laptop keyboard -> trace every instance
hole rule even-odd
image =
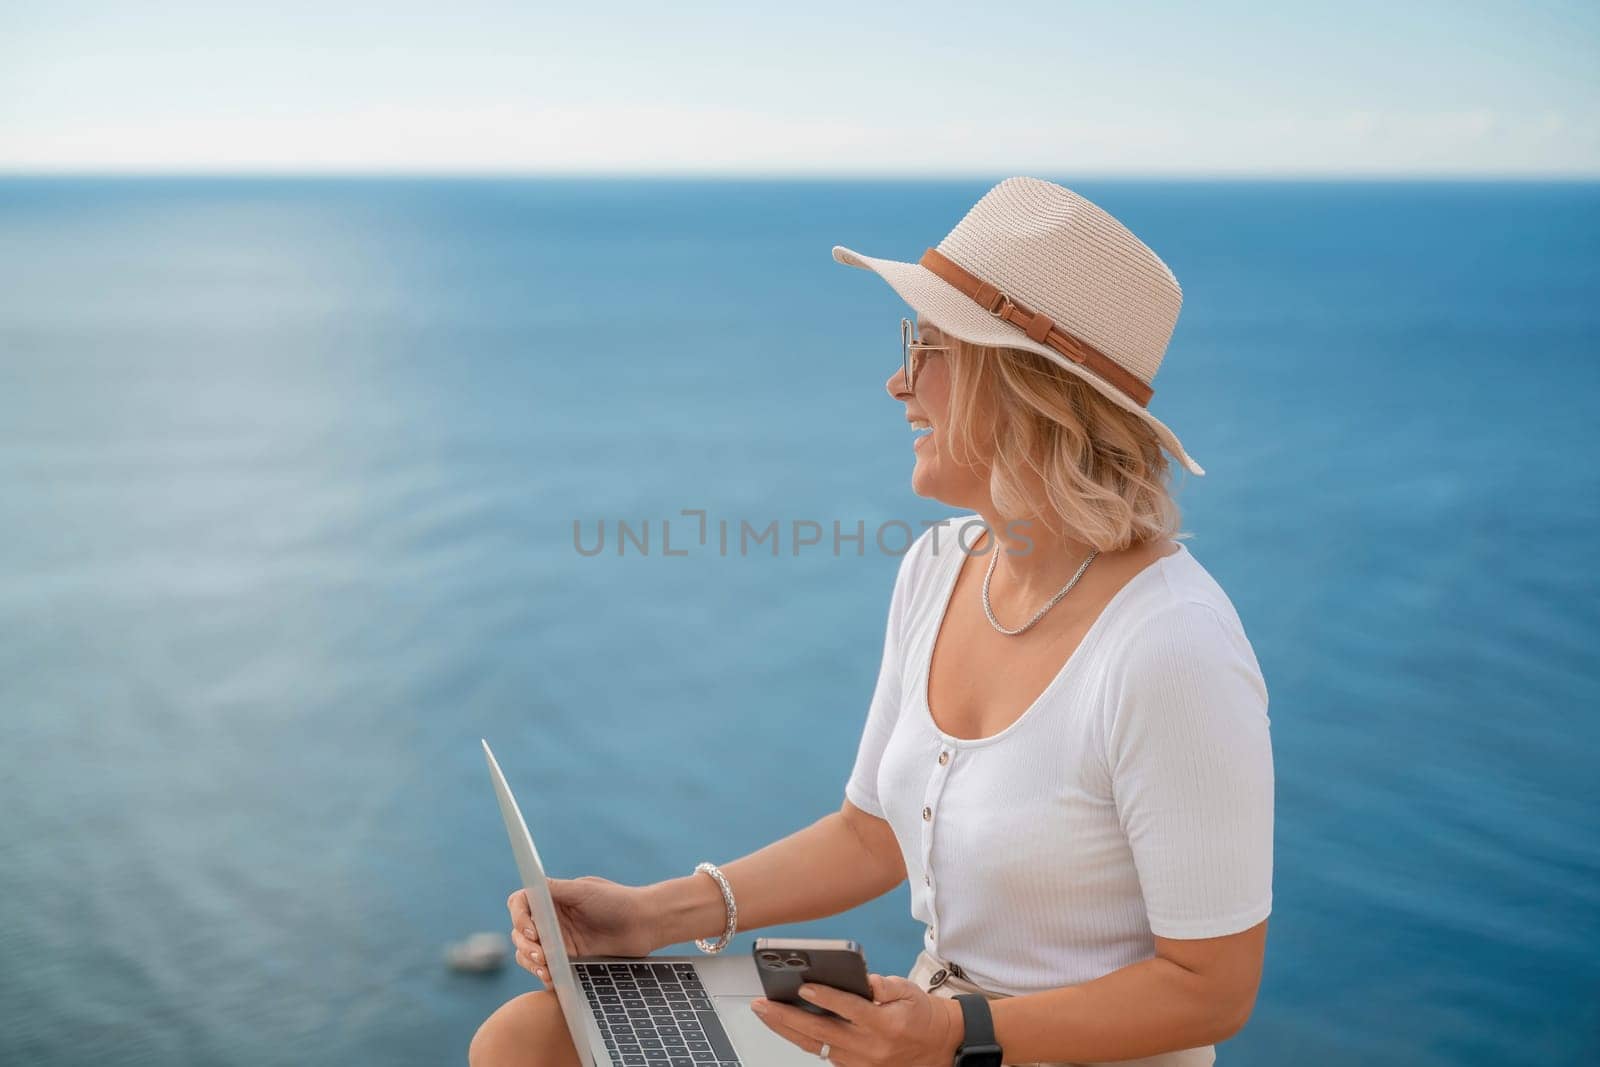
[[[740,1062],[692,963],[573,963],[611,1058],[625,1067],[740,1067]]]

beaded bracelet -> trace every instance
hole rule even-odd
[[[708,862],[702,862],[696,866],[695,873],[704,872],[713,877],[718,884],[723,895],[727,916],[727,923],[720,940],[714,943],[705,939],[696,939],[695,945],[707,954],[715,954],[721,952],[730,942],[735,932],[737,920],[737,909],[731,887],[725,877],[716,865]]]

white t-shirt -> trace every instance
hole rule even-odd
[[[926,924],[924,945],[932,954],[960,965],[972,981],[998,992],[1024,994],[1088,981],[1155,954],[1152,937],[1205,938],[1243,931],[1270,914],[1275,784],[1265,683],[1244,629],[1228,597],[1186,547],[1143,568],[1114,595],[1056,677],[1016,723],[986,738],[960,739],[944,734],[933,721],[926,698],[930,656],[963,556],[962,548],[979,540],[976,514],[931,528],[918,538],[901,562],[891,600],[882,665],[845,794],[857,807],[890,822],[905,859],[914,917]],[[1208,1046],[1137,1063],[1206,1064],[1215,1057]]]

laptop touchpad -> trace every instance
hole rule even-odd
[[[719,1015],[731,1041],[744,1063],[757,1067],[817,1067],[819,1061],[815,1055],[807,1052],[772,1031],[749,1007],[754,996],[717,995],[713,997]]]

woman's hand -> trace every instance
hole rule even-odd
[[[751,1003],[768,1027],[813,1056],[827,1043],[830,1047],[829,1060],[839,1067],[944,1067],[951,1062],[965,1032],[958,1002],[930,994],[903,977],[869,975],[872,1000],[816,983],[801,985],[800,996],[843,1017],[838,1019],[815,1015],[800,1008],[759,998]]]
[[[569,956],[598,955],[644,957],[662,945],[656,943],[656,929],[644,888],[625,886],[593,875],[572,879],[546,878],[555,905],[562,939]],[[551,980],[540,936],[524,890],[519,888],[507,899],[517,963],[549,985]]]

